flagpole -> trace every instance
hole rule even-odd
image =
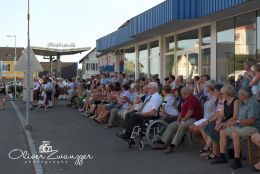
[[[32,128],[30,124],[29,125],[30,108],[30,91],[31,85],[30,81],[31,76],[30,63],[30,49],[31,51],[30,46],[30,10],[29,12],[30,8],[29,9],[30,5],[30,4],[29,0],[28,1],[28,10],[27,19],[28,23],[27,40],[28,41],[27,50],[28,59],[27,66],[27,92],[26,109],[26,118],[25,129],[31,130]]]

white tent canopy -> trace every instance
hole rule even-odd
[[[30,47],[29,52],[27,47],[26,49],[15,66],[15,71],[22,72],[28,72],[28,53],[30,54],[30,60],[29,58],[30,64],[30,72],[42,72],[43,70],[42,66],[41,65],[37,59],[32,49]]]

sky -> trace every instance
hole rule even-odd
[[[76,47],[89,47],[94,48],[97,39],[114,31],[127,20],[166,0],[30,0],[30,30],[31,46],[47,47],[48,42],[75,43]],[[16,35],[17,39],[17,47],[27,47],[27,0],[2,0],[0,7],[0,19],[1,23],[0,28],[0,47],[6,47],[4,46],[14,47],[14,38],[7,38],[6,35]],[[86,53],[73,56],[62,57],[62,61],[78,60],[82,58]]]

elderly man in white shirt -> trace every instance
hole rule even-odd
[[[157,83],[153,82],[150,82],[148,86],[148,91],[149,97],[145,100],[143,105],[140,109],[140,110],[134,113],[130,113],[126,115],[123,133],[119,134],[116,135],[119,137],[125,140],[129,140],[133,129],[136,125],[138,125],[142,124],[144,120],[155,119],[159,118],[158,117],[158,110],[162,102],[162,98],[160,94],[158,92],[158,87]]]

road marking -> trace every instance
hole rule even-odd
[[[30,150],[32,155],[34,156],[38,155],[36,149],[34,142],[31,135],[30,131],[29,131],[25,129],[24,129],[28,144],[29,144]],[[15,103],[12,100],[11,103],[17,114],[17,115],[19,118],[21,122],[23,129],[25,125],[25,119],[22,113]],[[43,168],[41,164],[39,163],[33,163],[34,171],[35,169],[35,174],[43,174]]]
[[[23,127],[25,126],[25,122],[26,122],[24,117],[23,116],[23,115],[19,109],[12,100],[11,103],[13,106],[21,122]]]

